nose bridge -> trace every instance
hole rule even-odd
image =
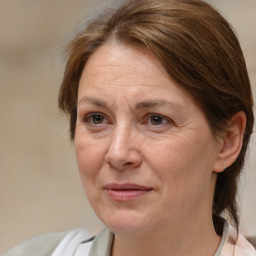
[[[140,154],[137,149],[135,140],[136,136],[136,130],[130,123],[126,122],[122,122],[122,123],[117,124],[113,131],[107,154],[106,155],[106,161],[116,168],[118,169],[122,169],[128,166],[133,167],[137,166],[140,164],[141,160]]]
[[[110,144],[109,151],[110,151],[121,156],[122,154],[126,154],[128,153],[131,146],[131,141],[132,129],[131,125],[127,124],[127,122],[123,122],[121,123],[116,125],[116,126],[113,132]]]

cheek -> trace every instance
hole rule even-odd
[[[95,176],[98,172],[100,169],[104,159],[104,144],[96,141],[97,142],[90,140],[89,136],[83,135],[85,136],[77,136],[75,139],[75,148],[77,161],[81,177],[83,179],[84,175],[86,177]]]
[[[167,138],[161,141],[156,142],[153,146],[151,145],[146,146],[144,151],[145,153],[145,157],[150,164],[154,170],[159,170],[163,174],[170,174],[171,171],[174,175],[176,171],[177,172],[181,172],[177,169],[182,169],[181,167],[187,163],[187,159],[191,158],[190,154],[192,153],[188,149],[190,145],[187,141],[186,143],[181,139],[176,138],[172,138]]]
[[[203,143],[203,140],[196,137],[174,137],[160,143],[154,145],[154,147],[149,147],[145,155],[148,163],[154,172],[156,174],[163,184],[163,190],[171,190],[176,194],[189,193],[189,190],[203,188],[210,179],[212,171],[212,162],[214,153],[209,143]]]

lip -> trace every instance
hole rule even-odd
[[[126,202],[133,201],[140,198],[151,191],[152,190],[154,190],[152,188],[136,184],[128,183],[121,184],[113,183],[112,183],[105,186],[104,185],[104,189],[113,200],[120,202]]]

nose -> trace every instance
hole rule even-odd
[[[117,127],[113,132],[109,146],[108,150],[105,156],[105,161],[111,166],[118,170],[124,170],[129,169],[136,168],[140,166],[142,161],[142,157],[141,153],[139,149],[139,144],[135,134],[132,132],[130,128],[126,127]]]

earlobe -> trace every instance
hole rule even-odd
[[[230,120],[227,125],[226,130],[223,137],[218,159],[215,163],[214,167],[214,171],[219,173],[223,171],[228,167],[232,165],[238,157],[242,147],[244,134],[246,125],[246,116],[244,112],[240,111],[235,114]]]

